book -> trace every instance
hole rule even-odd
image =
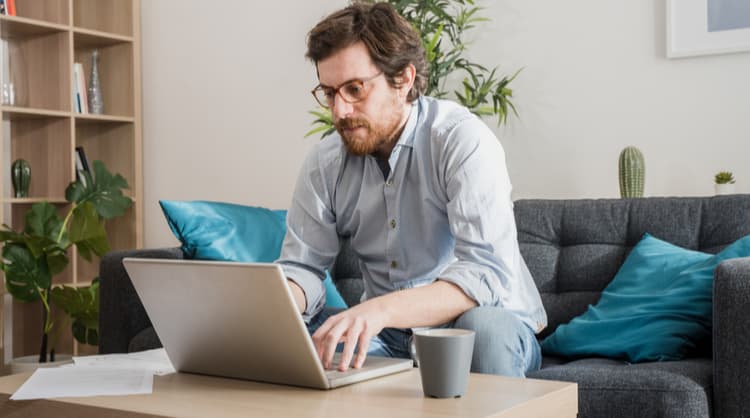
[[[5,0],[6,4],[6,11],[7,15],[12,16],[16,16],[16,13],[15,0]]]
[[[89,112],[88,98],[87,87],[85,79],[85,75],[82,63],[77,63],[78,69],[78,80],[79,90],[81,101],[82,113],[88,114]]]
[[[6,7],[5,0],[0,0],[0,14],[7,14],[6,11]]]
[[[76,156],[75,160],[76,166],[76,179],[82,183],[85,187],[87,184],[86,176],[82,173],[89,173],[90,177],[90,171],[87,159],[84,150],[82,146],[76,146],[75,150]]]
[[[73,90],[73,105],[75,113],[81,113],[80,101],[79,97],[78,78],[78,73],[77,75],[78,70],[77,63],[74,63],[72,70],[73,70],[72,84]]]
[[[88,106],[87,95],[83,65],[77,62],[73,66],[73,80],[74,100],[75,110],[76,112],[85,114],[89,113]]]

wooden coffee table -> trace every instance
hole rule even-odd
[[[116,396],[25,401],[11,401],[7,399],[31,374],[12,375],[0,378],[0,398],[0,417],[77,417],[138,418],[159,416],[170,417],[338,417],[410,417],[576,417],[578,408],[577,385],[573,383],[472,374],[469,380],[467,392],[462,398],[448,399],[425,398],[422,392],[419,373],[416,369],[328,391],[301,388],[180,373],[155,378],[153,395]]]

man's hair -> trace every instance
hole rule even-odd
[[[418,34],[409,22],[387,3],[370,4],[357,2],[328,16],[317,24],[309,33],[306,56],[316,64],[343,49],[360,41],[364,43],[374,64],[383,72],[388,83],[393,87],[399,87],[396,79],[410,63],[416,67],[416,76],[412,87],[407,96],[409,103],[418,98],[426,90],[428,75],[424,49]]]

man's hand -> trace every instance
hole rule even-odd
[[[457,286],[447,281],[438,280],[429,285],[393,292],[366,301],[327,319],[312,336],[313,342],[325,368],[330,368],[337,344],[345,343],[338,369],[343,372],[349,367],[354,353],[355,345],[359,347],[352,367],[358,368],[363,365],[372,338],[380,333],[384,327],[397,328],[407,328],[440,325],[452,320],[478,304],[469,297]]]
[[[356,357],[352,364],[352,368],[360,368],[365,360],[371,339],[380,333],[386,322],[386,315],[384,310],[380,308],[378,298],[362,303],[328,318],[313,335],[312,339],[323,365],[326,369],[330,368],[337,344],[344,342],[344,348],[341,354],[338,370],[343,372],[348,369],[354,355],[355,346],[358,346]]]

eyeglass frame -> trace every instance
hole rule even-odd
[[[361,83],[362,87],[364,88],[368,82],[369,82],[384,74],[383,70],[378,72],[378,73],[368,78],[348,80],[337,87],[330,87],[319,84],[311,90],[311,93],[315,99],[322,107],[329,109],[333,107],[336,95],[339,95],[345,102],[350,104],[362,102],[368,98],[371,91],[367,90],[365,92],[365,96],[360,99],[352,101],[347,99],[341,92],[341,89],[353,83]],[[324,101],[327,103],[322,103],[316,94],[317,90],[323,91],[323,89],[332,89],[333,91],[332,99],[330,104],[327,104],[328,100]]]

